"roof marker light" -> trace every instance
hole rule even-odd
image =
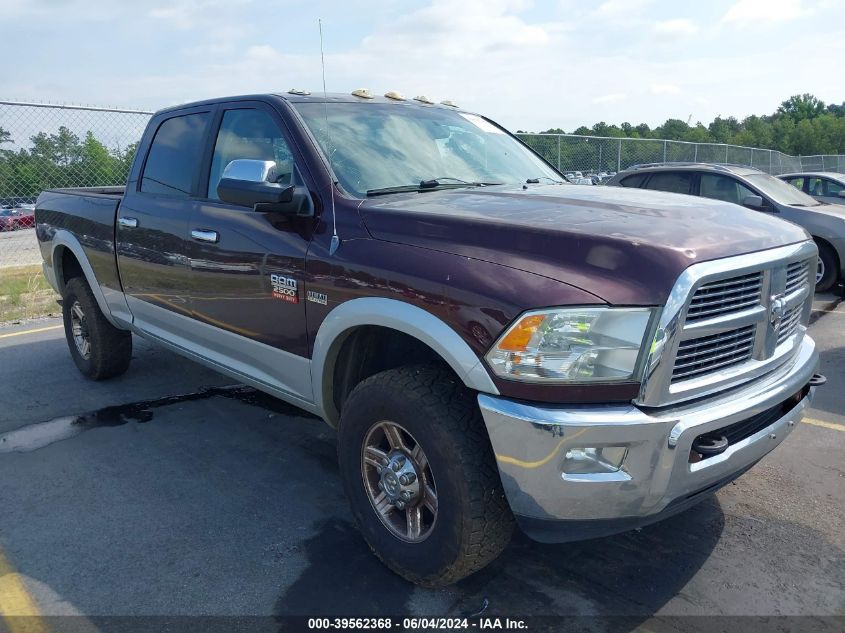
[[[303,89],[293,88],[288,91],[288,94],[306,96],[311,94],[311,92],[310,91]]]
[[[434,101],[432,100],[428,97],[424,95],[420,95],[415,97],[414,96],[414,100],[427,104],[434,104]]]
[[[365,99],[373,99],[373,96],[367,88],[362,88],[354,90],[350,93],[354,96]]]
[[[403,101],[407,99],[400,93],[396,91],[389,91],[383,95],[392,100]]]
[[[456,108],[458,107],[456,103],[450,100],[444,100],[440,102],[441,104],[446,106]]]

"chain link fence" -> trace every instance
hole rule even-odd
[[[0,322],[53,313],[58,310],[53,292],[40,272],[41,257],[35,234],[33,209],[36,198],[44,188],[119,185],[124,183],[137,146],[151,113],[141,111],[75,106],[0,101]]]
[[[93,107],[0,101],[0,269],[37,266],[41,260],[34,233],[33,207],[38,194],[46,188],[112,185],[123,185],[134,155],[135,149],[151,113],[144,111]],[[6,277],[16,271],[5,270]]]
[[[577,172],[596,174],[621,171],[634,165],[652,163],[697,162],[744,165],[753,167],[773,175],[805,170],[838,172],[845,173],[845,156],[834,155],[816,156],[793,156],[774,150],[747,147],[735,145],[648,139],[617,138],[556,134],[518,134],[520,138],[552,164],[565,173]]]
[[[140,110],[0,101],[0,270],[38,265],[41,260],[34,233],[32,208],[39,193],[46,188],[91,186],[122,185],[130,168],[137,144],[152,113]],[[599,173],[620,171],[636,164],[671,162],[705,162],[750,165],[772,174],[803,170],[845,171],[845,156],[790,156],[777,151],[729,145],[661,140],[542,134],[519,134],[522,139],[563,172]]]

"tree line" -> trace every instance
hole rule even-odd
[[[574,135],[626,138],[662,139],[706,143],[722,143],[776,150],[790,155],[845,154],[845,103],[828,105],[809,93],[793,96],[783,102],[772,115],[752,115],[740,120],[735,117],[717,117],[706,126],[700,121],[693,125],[679,119],[669,119],[653,129],[643,122],[636,126],[626,122],[617,125],[600,122],[590,127],[582,126],[572,131]],[[548,134],[566,134],[562,128],[553,128],[542,132]]]
[[[35,197],[44,189],[60,187],[123,185],[137,148],[137,142],[124,147],[108,148],[89,131],[81,138],[65,126],[61,126],[56,133],[50,134],[42,132],[30,137],[30,148],[15,148],[15,142],[8,131],[0,127],[0,200]]]

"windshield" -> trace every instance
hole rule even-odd
[[[343,189],[359,197],[381,190],[406,187],[428,190],[443,186],[471,186],[481,184],[524,184],[528,179],[561,182],[561,177],[543,161],[502,130],[481,117],[440,107],[424,107],[407,104],[350,103],[300,103],[295,106],[330,161],[333,170]],[[330,146],[325,133],[328,119]]]
[[[788,183],[767,174],[753,174],[745,177],[747,181],[758,189],[764,194],[770,197],[780,204],[799,206],[819,206],[820,203]]]

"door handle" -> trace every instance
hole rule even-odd
[[[118,222],[119,226],[126,228],[138,228],[138,221],[136,218],[128,217],[119,217]]]
[[[191,237],[196,240],[201,241],[213,243],[217,243],[219,240],[219,234],[215,231],[200,229],[191,229]]]

